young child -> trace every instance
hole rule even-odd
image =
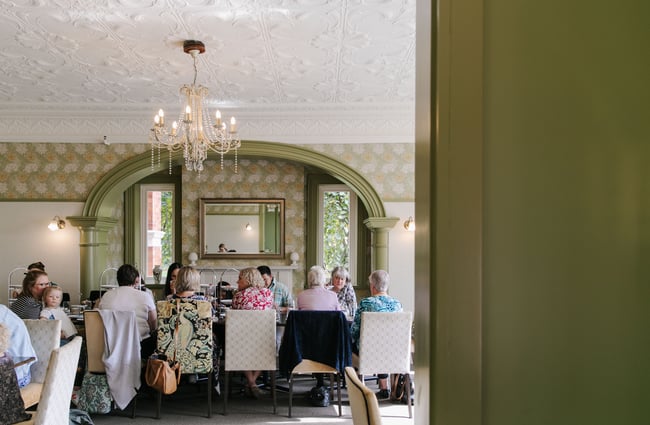
[[[57,286],[50,286],[45,289],[42,296],[44,307],[40,314],[40,319],[45,320],[61,320],[61,345],[63,345],[69,341],[71,337],[77,334],[77,330],[71,320],[60,306],[63,293],[61,288]]]

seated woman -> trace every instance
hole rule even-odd
[[[344,267],[338,266],[332,270],[331,277],[332,291],[336,293],[339,304],[340,310],[344,312],[349,321],[353,320],[357,307],[356,295],[351,283],[350,276],[347,270]]]
[[[397,312],[402,311],[402,304],[396,299],[388,296],[389,276],[387,272],[383,270],[376,270],[369,275],[369,284],[371,296],[361,300],[359,307],[355,315],[351,328],[351,334],[354,353],[358,354],[359,350],[358,346],[360,334],[361,313],[366,312]],[[390,391],[388,387],[388,374],[378,374],[378,379],[379,391],[377,394],[377,399],[386,399],[390,398]]]
[[[25,274],[22,285],[22,290],[15,301],[11,305],[11,310],[22,319],[39,319],[42,308],[41,300],[43,291],[50,285],[49,277],[44,271],[37,269],[32,269]]]
[[[167,299],[171,299],[175,291],[175,282],[177,278],[179,271],[183,266],[181,263],[173,262],[168,268],[164,290],[164,294]]]
[[[323,311],[336,310],[340,310],[338,299],[335,293],[325,288],[327,277],[325,270],[319,266],[312,266],[309,271],[307,277],[309,288],[301,292],[297,298],[297,306],[298,310],[319,310]]]
[[[238,291],[233,295],[232,309],[255,310],[267,310],[273,308],[273,295],[271,291],[265,287],[265,283],[259,271],[253,267],[240,270],[238,283]],[[259,398],[260,392],[256,382],[257,378],[261,375],[261,371],[243,371],[247,381],[245,388],[246,395],[255,398]]]
[[[202,301],[209,301],[204,295],[196,294],[200,287],[200,282],[201,276],[199,271],[193,267],[189,266],[184,266],[175,269],[176,275],[174,282],[174,293],[167,298],[172,302],[177,299],[186,299]],[[213,352],[212,357],[213,379],[216,384],[214,388],[217,393],[219,393],[219,372],[220,364],[219,353],[221,345],[219,340],[213,329]],[[194,382],[198,379],[198,375],[190,375],[188,378],[189,382]],[[215,313],[214,308],[212,308],[212,317]]]
[[[174,284],[175,292],[170,299],[190,299],[207,301],[206,296],[195,294],[200,288],[200,272],[192,266],[184,266],[179,269]]]

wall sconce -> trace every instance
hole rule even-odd
[[[252,225],[251,227],[250,223],[247,223],[245,227],[246,232],[247,231],[251,231],[252,229]]]
[[[415,231],[415,224],[414,220],[412,216],[410,216],[404,223],[404,228],[409,231]]]
[[[64,229],[66,224],[65,221],[58,216],[55,216],[52,220],[48,225],[49,230],[54,231],[61,230],[59,229]]]

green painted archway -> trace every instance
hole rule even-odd
[[[146,176],[162,171],[168,167],[167,160],[152,166],[151,151],[147,151],[121,163],[103,177],[92,189],[84,206],[82,216],[66,218],[80,230],[81,270],[81,292],[87,294],[94,280],[105,267],[106,255],[106,234],[117,222],[112,216],[113,207],[121,198],[125,190]],[[287,160],[322,169],[346,184],[355,192],[368,211],[369,217],[365,222],[373,235],[371,259],[376,268],[387,268],[388,257],[387,232],[399,219],[386,217],[383,203],[372,185],[354,169],[324,154],[295,145],[255,141],[244,141],[238,152],[239,157],[257,157]],[[177,152],[172,157],[172,165],[183,164],[182,152]],[[217,159],[217,154],[211,154],[208,158]]]

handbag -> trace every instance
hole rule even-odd
[[[81,387],[77,393],[78,400],[77,407],[80,409],[89,413],[96,413],[105,414],[111,412],[112,402],[112,398],[108,384],[107,378],[105,374],[94,374],[89,372],[84,375]]]
[[[414,392],[413,383],[412,381],[409,381],[409,387],[411,388],[406,389],[406,378],[405,374],[392,374],[391,377],[391,393],[390,397],[392,401],[396,402],[400,402],[404,404],[409,404],[409,398],[411,398]]]
[[[180,381],[180,365],[176,360],[169,361],[163,358],[158,358],[155,354],[148,358],[145,376],[147,385],[151,387],[165,395],[174,393],[177,389],[177,386]]]
[[[176,361],[177,344],[176,343],[179,325],[179,319],[177,316],[174,333],[174,353],[173,358],[170,362],[165,356],[154,354],[148,359],[145,375],[145,380],[148,386],[166,395],[174,393],[177,389],[181,376],[180,363]],[[177,311],[180,315],[180,300],[177,298]]]

